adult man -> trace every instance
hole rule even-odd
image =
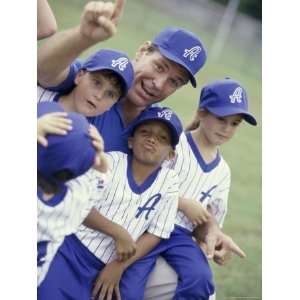
[[[157,35],[152,42],[147,41],[138,49],[135,57],[132,62],[134,67],[135,77],[133,84],[126,97],[116,104],[107,112],[100,116],[90,120],[98,129],[104,138],[106,151],[116,150],[127,152],[127,136],[123,137],[124,129],[138,117],[142,111],[154,103],[164,100],[189,81],[196,87],[195,75],[205,63],[206,55],[202,42],[192,33],[180,28],[167,28]],[[80,25],[67,31],[58,33],[45,42],[38,50],[38,82],[45,87],[52,87],[62,84],[59,88],[68,89],[68,83],[76,71],[75,65],[69,66],[85,49],[113,35],[116,30],[116,26],[124,7],[125,0],[116,0],[115,4],[108,2],[92,2],[87,4],[81,18]],[[208,249],[209,256],[213,257],[216,244],[222,244],[221,251],[224,258],[236,245],[222,233],[212,220],[209,232],[203,239]],[[157,299],[164,300],[161,296],[157,294]],[[161,285],[164,278],[160,282]]]

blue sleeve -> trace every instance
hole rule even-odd
[[[103,121],[103,115],[100,115],[92,117],[87,117],[88,122],[96,127],[99,132],[103,131],[102,130],[103,123],[104,119]]]
[[[59,92],[61,94],[66,94],[70,92],[75,86],[74,81],[77,74],[81,68],[82,64],[83,63],[79,60],[75,60],[70,66],[69,71],[69,73],[67,77],[63,82],[56,86],[52,87],[47,87],[47,89],[55,92]]]

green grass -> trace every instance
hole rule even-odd
[[[222,153],[232,170],[232,186],[229,201],[229,210],[224,229],[226,233],[230,234],[246,253],[248,258],[242,260],[236,257],[226,267],[213,266],[216,284],[218,300],[233,299],[230,297],[256,297],[261,300],[261,126],[255,128],[244,123],[231,142],[222,147]],[[227,76],[237,79],[247,88],[251,110],[256,116],[260,125],[261,123],[261,66],[258,60],[248,61],[245,65],[245,54],[236,47],[227,46],[219,62],[211,62],[209,58],[209,52],[213,39],[212,33],[200,31],[201,29],[186,21],[164,15],[142,1],[132,0],[127,2],[123,17],[118,29],[118,35],[86,51],[81,57],[85,57],[94,51],[103,47],[115,48],[127,52],[132,58],[137,48],[145,41],[149,40],[165,26],[180,26],[193,31],[199,35],[208,49],[208,61],[204,69],[200,71],[198,76],[199,88],[194,89],[190,86],[186,86],[164,101],[164,105],[172,107],[182,119],[185,124],[191,119],[197,106],[201,86],[209,81]],[[87,1],[73,0],[48,0],[57,18],[59,31],[78,24],[82,8]],[[255,53],[256,57],[260,57],[260,53]]]

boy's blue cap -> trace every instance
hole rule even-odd
[[[151,107],[142,112],[142,113],[135,122],[133,122],[131,126],[128,129],[127,134],[132,135],[136,127],[147,121],[153,120],[162,122],[166,124],[170,130],[171,134],[171,139],[173,148],[178,144],[179,138],[183,130],[181,122],[177,115],[170,108],[166,107]]]
[[[126,95],[132,84],[134,77],[134,72],[132,64],[130,60],[126,54],[122,52],[114,50],[108,49],[103,49],[98,51],[86,59],[84,63],[81,68],[91,72],[103,70],[110,70],[116,73],[120,79],[122,84],[122,97],[126,96]]]
[[[204,47],[202,43],[198,37],[193,33],[187,30],[180,28],[170,27],[172,28],[167,28],[160,32],[154,39],[152,43],[159,48],[160,53],[167,58],[179,64],[185,68],[189,73],[192,86],[196,88],[196,80],[194,76],[198,71],[202,68],[206,61],[206,52]]]
[[[248,102],[247,95],[245,89],[241,86],[239,82],[228,78],[227,79],[215,81],[203,87],[200,97],[199,104],[199,109],[206,109],[213,114],[221,117],[238,114],[242,114],[244,120],[252,125],[257,125],[257,122],[255,118],[252,114],[248,112]]]
[[[65,135],[47,135],[48,145],[46,148],[38,143],[37,150],[37,169],[44,177],[55,182],[55,174],[60,171],[67,170],[71,172],[74,178],[83,174],[93,166],[96,153],[96,150],[92,144],[92,141],[89,134],[89,124],[84,116],[74,112],[68,113],[68,118],[72,120],[72,129]],[[54,102],[45,102],[39,104],[37,109],[39,117],[47,113],[63,111],[60,105]]]

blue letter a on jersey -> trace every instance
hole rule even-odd
[[[138,207],[138,211],[135,217],[137,218],[141,215],[143,211],[147,211],[147,213],[145,219],[148,220],[148,217],[151,211],[155,209],[156,204],[158,203],[161,198],[161,194],[156,194],[154,195],[148,199],[148,201],[142,207]]]

